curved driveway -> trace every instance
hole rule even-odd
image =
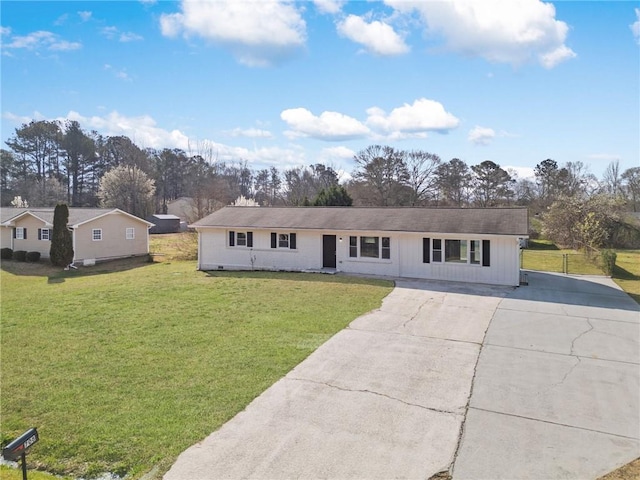
[[[456,479],[541,478],[594,478],[640,456],[640,315],[638,306],[609,279],[572,277],[530,272],[528,286],[512,288],[429,281],[396,280],[396,287],[379,309],[356,319],[209,437],[182,453],[164,480],[333,478],[340,479],[428,478],[446,470]]]

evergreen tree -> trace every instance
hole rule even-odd
[[[53,265],[57,266],[66,267],[72,263],[74,254],[71,233],[67,228],[69,213],[68,208],[66,204],[59,204],[55,207],[54,214],[53,229],[51,237],[50,260]]]
[[[313,202],[313,206],[352,206],[353,202],[352,199],[344,187],[340,185],[334,185],[326,189],[322,189],[314,200]]]

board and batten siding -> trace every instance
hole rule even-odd
[[[506,285],[514,286],[519,284],[519,245],[517,237],[482,235],[445,235],[438,233],[427,233],[423,234],[402,234],[399,240],[400,248],[399,257],[400,271],[399,276],[404,277],[424,278],[440,280],[448,280],[475,283]],[[489,266],[440,262],[423,263],[423,238],[436,239],[442,239],[444,249],[444,240],[489,240],[490,262]]]
[[[212,227],[206,228],[198,227],[199,239],[198,264],[200,270],[232,269],[302,270],[321,269],[323,264],[323,235],[336,235],[336,268],[339,272],[398,277],[417,278],[515,286],[519,284],[519,246],[517,237],[493,235],[447,235],[436,233],[407,233],[376,231],[341,232],[328,230],[300,231],[245,229],[233,229],[240,232],[252,231],[253,247],[229,246],[229,229]],[[438,262],[423,263],[423,238],[447,239],[464,240],[490,240],[490,266]],[[349,257],[349,242],[350,236],[390,237],[390,259],[358,257]],[[271,232],[296,234],[296,249],[271,248]]]

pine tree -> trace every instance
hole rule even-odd
[[[71,233],[67,227],[69,212],[68,208],[66,204],[59,204],[55,207],[54,214],[53,230],[51,238],[50,259],[51,263],[57,266],[66,267],[72,263],[74,254]]]

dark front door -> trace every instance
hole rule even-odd
[[[323,235],[323,268],[336,268],[336,235]]]

